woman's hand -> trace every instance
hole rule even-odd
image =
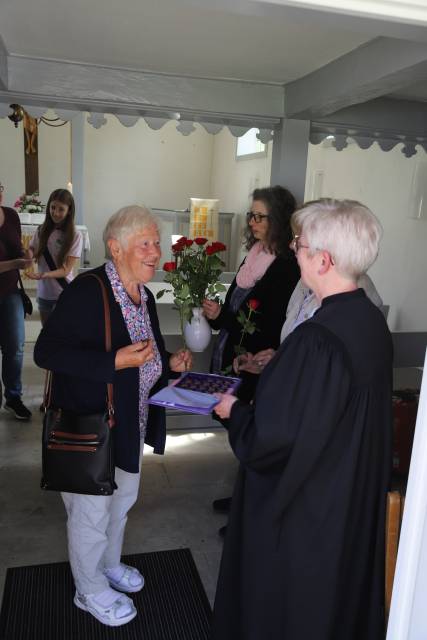
[[[21,270],[30,269],[32,265],[32,259],[23,257],[24,258],[19,258],[14,260],[14,268],[17,269]]]
[[[270,361],[276,353],[274,349],[269,348],[269,349],[258,351],[253,357],[253,365],[258,368],[258,373],[264,369],[264,368]]]
[[[219,417],[224,419],[230,417],[231,409],[233,405],[238,399],[237,397],[229,394],[217,393],[213,395],[221,401],[214,407],[215,414],[216,412]]]
[[[116,352],[115,361],[115,370],[119,370],[127,368],[138,367],[153,359],[154,355],[152,343],[152,340],[145,340],[123,347]]]
[[[249,352],[246,352],[235,357],[233,361],[233,371],[237,374],[241,371],[245,371],[249,370],[245,367],[249,366],[253,359],[253,354]]]
[[[193,359],[192,354],[188,349],[181,349],[176,352],[170,356],[169,363],[170,369],[175,372],[183,372],[187,371],[191,369],[193,363]]]
[[[233,370],[237,373],[244,371],[254,374],[260,374],[261,372],[275,354],[275,350],[271,349],[266,349],[258,352],[254,355],[249,352],[236,357],[233,362]]]
[[[207,318],[211,320],[215,320],[219,315],[221,310],[221,306],[218,302],[211,300],[205,299],[203,302],[203,310],[204,314]]]
[[[27,271],[25,274],[28,279],[35,280],[41,280],[43,274],[32,271]]]

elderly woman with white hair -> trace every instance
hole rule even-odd
[[[382,227],[369,209],[355,201],[326,200],[307,204],[293,215],[296,226],[300,231],[293,244],[304,284],[313,291],[322,305],[312,318],[299,325],[284,341],[262,373],[253,405],[247,405],[233,396],[219,395],[220,402],[215,409],[222,418],[229,418],[229,441],[240,464],[224,549],[214,609],[213,639],[326,640],[378,640],[384,637],[384,542],[385,506],[391,468],[391,443],[392,341],[383,315],[356,283],[377,258]]]
[[[166,353],[152,293],[144,286],[154,275],[161,254],[158,224],[155,217],[145,207],[131,206],[120,210],[110,218],[103,234],[110,261],[93,271],[105,285],[110,306],[112,347],[110,352],[104,352],[104,310],[101,288],[95,278],[84,275],[77,278],[62,294],[54,311],[43,328],[35,346],[34,357],[36,365],[55,372],[51,405],[84,414],[102,411],[105,406],[106,383],[113,383],[115,416],[114,439],[115,481],[118,487],[111,496],[61,493],[68,516],[67,525],[69,556],[76,589],[74,603],[106,625],[119,626],[132,620],[137,613],[132,600],[124,594],[138,592],[145,582],[139,571],[120,562],[127,513],[137,499],[144,442],[152,446],[158,455],[164,452],[166,436],[164,410],[147,404],[148,395],[167,385],[169,371],[181,372],[191,367],[191,353],[183,350],[171,355]]]

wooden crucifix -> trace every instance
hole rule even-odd
[[[38,127],[37,120],[31,116],[26,112],[24,112],[23,126],[24,130],[24,148],[25,170],[25,193],[29,195],[39,191],[38,149]]]

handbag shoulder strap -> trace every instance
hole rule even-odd
[[[58,268],[53,259],[52,256],[49,251],[48,247],[46,246],[43,252],[43,256],[50,270],[53,271],[57,269]],[[63,290],[69,284],[65,277],[58,277],[60,278],[55,278],[55,279],[61,287]]]
[[[20,287],[20,288],[24,293],[25,291],[24,287],[22,281],[22,280],[19,269],[17,270],[18,276],[18,280]]]
[[[94,277],[100,285],[103,299],[105,331],[105,348],[106,352],[110,352],[112,343],[111,338],[111,317],[107,291],[104,283],[100,277],[94,273],[90,273],[79,277]],[[113,397],[113,387],[112,383],[107,383],[107,400],[108,422],[111,429],[115,425]],[[52,388],[52,372],[48,371],[46,377],[44,395],[44,405],[46,409],[50,407]]]

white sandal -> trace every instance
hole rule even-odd
[[[74,604],[81,609],[90,613],[99,621],[105,625],[114,627],[123,625],[131,621],[138,614],[132,600],[123,594],[118,593],[117,598],[110,606],[104,607],[95,601],[96,594],[84,595],[76,592],[74,598]]]
[[[135,593],[141,590],[144,585],[144,578],[136,568],[121,563],[120,565],[123,569],[123,573],[119,580],[114,579],[110,574],[108,569],[104,569],[104,574],[107,578],[111,587],[118,591],[126,593]]]

